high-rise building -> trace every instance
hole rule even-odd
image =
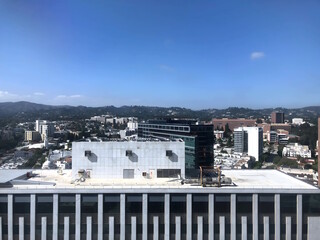
[[[25,141],[37,141],[41,140],[41,137],[39,132],[35,131],[25,131]]]
[[[54,132],[54,127],[53,123],[50,122],[46,120],[37,120],[36,119],[35,130],[40,133],[42,140],[46,139],[47,138],[52,136]]]
[[[138,137],[143,138],[174,139],[182,139],[185,143],[185,155],[186,169],[196,169],[200,166],[212,166],[214,162],[214,156],[213,152],[214,138],[213,125],[207,125],[197,124],[197,122],[192,120],[176,120],[171,119],[167,120],[150,120],[145,123],[138,123]]]
[[[271,113],[271,123],[284,123],[284,113],[282,112],[277,112],[275,111]]]
[[[238,153],[246,153],[250,156],[254,157],[256,161],[258,161],[263,152],[263,132],[262,128],[258,127],[242,127],[234,129],[234,151]]]

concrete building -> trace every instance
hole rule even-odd
[[[267,133],[267,139],[269,143],[278,143],[278,133],[274,131],[271,131]]]
[[[35,131],[25,131],[25,141],[31,141],[31,142],[35,141],[39,141],[41,140],[41,136],[39,132]]]
[[[144,240],[157,239],[184,239],[188,240],[239,239],[299,239],[318,240],[320,235],[320,192],[318,188],[280,172],[276,170],[226,170],[222,173],[231,178],[234,184],[227,187],[204,187],[188,184],[181,185],[180,181],[173,181],[173,179],[150,179],[141,181],[136,179],[126,179],[121,181],[101,179],[88,179],[84,182],[76,183],[71,183],[71,170],[64,170],[61,174],[54,170],[36,170],[27,176],[26,171],[15,170],[6,172],[3,169],[0,173],[1,178],[0,191],[0,238],[5,239],[57,239],[95,239],[99,240],[110,239],[140,239]]]
[[[284,119],[284,113],[282,112],[277,112],[275,111],[271,113],[271,123],[284,123],[284,122],[285,117]]]
[[[72,142],[72,156],[73,160],[72,167],[72,175],[74,179],[79,178],[79,171],[89,173],[90,177],[100,179],[116,179],[133,178],[137,179],[164,177],[178,177],[178,175],[184,177],[185,173],[185,143],[182,141],[125,141],[121,142]]]
[[[215,118],[213,120],[212,118],[212,123],[215,127],[216,128],[225,130],[225,126],[228,124],[230,130],[233,131],[234,131],[235,128],[244,127],[252,127],[256,125],[256,119],[252,119],[238,118],[234,119],[224,118],[221,119]]]
[[[138,130],[138,123],[136,119],[132,118],[130,118],[128,123],[127,124],[127,128],[130,130]]]
[[[219,139],[224,138],[224,131],[216,130],[214,130],[214,134],[216,139]]]
[[[41,136],[42,140],[44,140],[49,137],[52,137],[55,131],[54,124],[46,120],[36,120],[35,128],[37,132],[39,132]]]
[[[169,119],[167,120],[150,120],[144,123],[139,123],[138,128],[138,137],[146,138],[167,139],[182,139],[185,143],[185,153],[186,169],[190,169],[190,171],[194,169],[198,169],[199,166],[213,166],[214,161],[214,157],[213,150],[214,140],[213,125],[205,125],[199,124],[194,120]]]
[[[284,156],[293,157],[297,157],[299,156],[303,158],[311,158],[311,151],[307,145],[301,145],[297,143],[292,143],[287,145],[283,148],[282,155]]]
[[[263,132],[262,128],[258,127],[242,127],[234,129],[234,151],[237,153],[246,153],[250,156],[254,157],[256,161],[258,161],[263,152]]]
[[[284,145],[288,144],[289,140],[289,138],[287,134],[283,133],[278,133],[278,144],[283,145]]]
[[[292,120],[292,124],[295,125],[299,125],[304,124],[304,122],[302,118],[293,118]]]

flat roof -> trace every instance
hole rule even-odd
[[[217,191],[237,191],[241,189],[244,190],[270,190],[275,191],[289,190],[293,191],[302,190],[320,190],[315,186],[313,186],[305,182],[288,175],[277,170],[223,170],[222,174],[232,179],[233,184],[219,188],[217,187],[201,187],[198,183],[181,185],[181,179],[173,178],[168,178],[146,179],[142,178],[138,179],[87,179],[83,182],[77,181],[75,182],[72,178],[72,170],[63,170],[63,174],[59,174],[57,170],[33,170],[33,177],[25,180],[13,181],[11,189],[17,189],[21,190],[26,189],[65,189],[77,189],[79,188],[90,189],[152,189],[162,191],[167,191],[163,189],[177,189],[181,190],[194,189],[204,191],[214,189]],[[14,178],[11,176],[21,176],[23,170],[10,170],[11,173],[20,172],[15,175],[10,175],[10,179]],[[4,172],[8,170],[0,170],[0,176]],[[25,170],[24,173],[25,173],[31,170]],[[4,188],[0,188],[0,192]]]
[[[6,183],[12,180],[23,176],[24,174],[26,177],[27,172],[29,172],[32,170],[28,169],[22,169],[24,170],[16,169],[2,169],[4,170],[0,170],[0,183]]]

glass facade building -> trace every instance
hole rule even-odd
[[[214,161],[214,157],[213,148],[214,140],[213,125],[197,125],[196,121],[184,120],[150,120],[145,123],[138,123],[138,137],[143,138],[148,138],[171,139],[169,140],[178,139],[182,139],[185,143],[185,156],[186,172],[188,172],[188,169],[198,169],[199,166],[213,166]]]

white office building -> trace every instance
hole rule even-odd
[[[72,147],[72,155],[73,159],[72,168],[72,175],[75,180],[84,172],[87,172],[92,178],[117,179],[131,178],[140,179],[150,178],[171,177],[176,177],[179,175],[184,177],[185,173],[185,143],[180,141],[148,141],[142,140],[144,141],[94,142],[73,142]]]
[[[46,120],[36,120],[35,129],[36,131],[40,133],[42,140],[46,140],[45,139],[52,136],[55,130],[53,123],[50,122]]]
[[[311,151],[307,145],[301,145],[297,143],[291,143],[287,145],[283,148],[282,155],[284,156],[293,157],[297,157],[299,156],[303,158],[311,158]]]
[[[246,153],[250,156],[255,158],[256,161],[258,161],[263,152],[263,132],[262,128],[258,127],[242,127],[234,129],[234,149],[235,153],[242,153],[242,154]]]
[[[293,118],[292,120],[292,124],[295,125],[299,125],[304,124],[304,122],[302,118]]]

